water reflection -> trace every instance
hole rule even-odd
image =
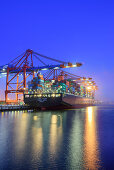
[[[89,107],[85,109],[72,110],[66,111],[49,111],[32,113],[28,113],[16,111],[16,112],[1,113],[0,116],[0,168],[4,169],[4,160],[6,159],[9,164],[7,164],[7,168],[12,165],[12,169],[22,169],[22,167],[20,166],[25,166],[23,169],[93,169],[99,169],[99,153],[97,133],[96,116],[96,112],[95,107]]]
[[[36,161],[41,161],[42,150],[43,146],[43,134],[41,126],[40,128],[33,127],[32,130],[32,140],[33,138],[32,143],[32,150],[33,156],[38,160]]]
[[[41,114],[40,112],[38,117],[38,115],[33,115],[32,120],[33,118],[32,125],[32,133],[31,137],[32,143],[31,141],[32,147],[32,153],[34,159],[35,157],[35,161],[36,159],[39,163],[41,162],[41,158],[43,149],[43,134],[42,123],[42,119]]]
[[[15,151],[18,156],[22,156],[23,152],[24,149],[26,145],[27,132],[28,124],[29,126],[28,119],[28,114],[26,113],[22,113],[20,117],[20,119],[15,119],[14,124],[15,122],[14,137]],[[15,116],[17,115],[18,117],[18,111],[17,113],[15,110],[14,116]]]
[[[96,112],[95,107],[87,107],[86,110],[85,126],[84,141],[84,165],[85,169],[98,169],[99,167],[99,158],[98,141],[97,137],[96,120]]]
[[[57,152],[59,151],[62,140],[62,116],[57,114],[56,115],[52,114],[51,117],[50,131],[49,144],[49,150],[50,154],[54,157],[53,158],[57,156]]]
[[[4,116],[4,112],[2,112],[2,118]]]
[[[70,138],[69,136],[70,141],[69,146],[69,154],[68,159],[69,165],[68,163],[69,167],[70,170],[71,167],[75,169],[80,169],[80,165],[82,164],[83,154],[82,150],[83,146],[83,125],[84,127],[83,122],[83,111],[77,110],[76,112],[75,110],[75,115],[71,115],[75,117],[72,117],[73,121],[72,122],[72,128],[70,132]]]
[[[1,112],[0,117],[0,165],[1,163],[1,162],[4,158],[7,151],[6,152],[6,148],[8,144],[8,136],[9,132],[7,119],[5,119],[6,115],[5,116],[5,112]]]

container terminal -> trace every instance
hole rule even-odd
[[[75,67],[81,67],[83,63],[74,63],[61,61],[50,57],[48,57],[33,51],[33,50],[28,49],[22,54],[17,57],[6,65],[0,67],[0,77],[6,76],[6,81],[5,100],[5,104],[10,104],[14,103],[17,104],[19,100],[19,96],[23,96],[23,100],[24,104],[23,107],[27,106],[26,107],[34,109],[56,109],[61,108],[59,109],[68,108],[78,108],[87,106],[92,105],[94,105],[96,101],[95,102],[94,95],[95,97],[95,92],[98,88],[93,80],[89,76],[89,78],[78,76],[74,74],[67,72],[66,69],[70,68],[75,69]],[[8,94],[15,96],[15,99],[9,99]],[[49,61],[51,61],[51,64],[49,64]]]

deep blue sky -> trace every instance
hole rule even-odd
[[[11,59],[16,57],[24,51],[29,48],[35,51],[46,55],[52,57],[72,62],[77,61],[84,63],[84,65],[78,69],[74,70],[75,74],[86,76],[92,76],[97,83],[99,88],[97,95],[100,99],[114,101],[114,2],[109,0],[82,0],[78,1],[66,0],[29,0],[9,1],[7,0],[0,3],[0,65],[8,63]],[[0,79],[0,84],[2,81]]]

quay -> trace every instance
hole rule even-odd
[[[27,110],[31,109],[30,106],[24,105],[0,105],[0,111],[7,111],[20,110]]]

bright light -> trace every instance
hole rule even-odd
[[[55,97],[55,94],[52,94],[52,97]]]
[[[54,69],[59,69],[59,67],[55,67]]]
[[[88,85],[87,90],[91,90],[91,86],[89,86]]]
[[[56,124],[57,122],[57,115],[52,115],[51,123]]]
[[[77,65],[72,65],[72,67],[77,67]]]
[[[92,107],[88,107],[87,109],[88,115],[88,119],[91,124],[92,120],[93,108]]]
[[[38,118],[38,116],[33,116],[33,120],[37,120]]]
[[[41,70],[48,70],[48,68],[44,68]]]
[[[0,73],[3,74],[8,74],[6,73]]]

